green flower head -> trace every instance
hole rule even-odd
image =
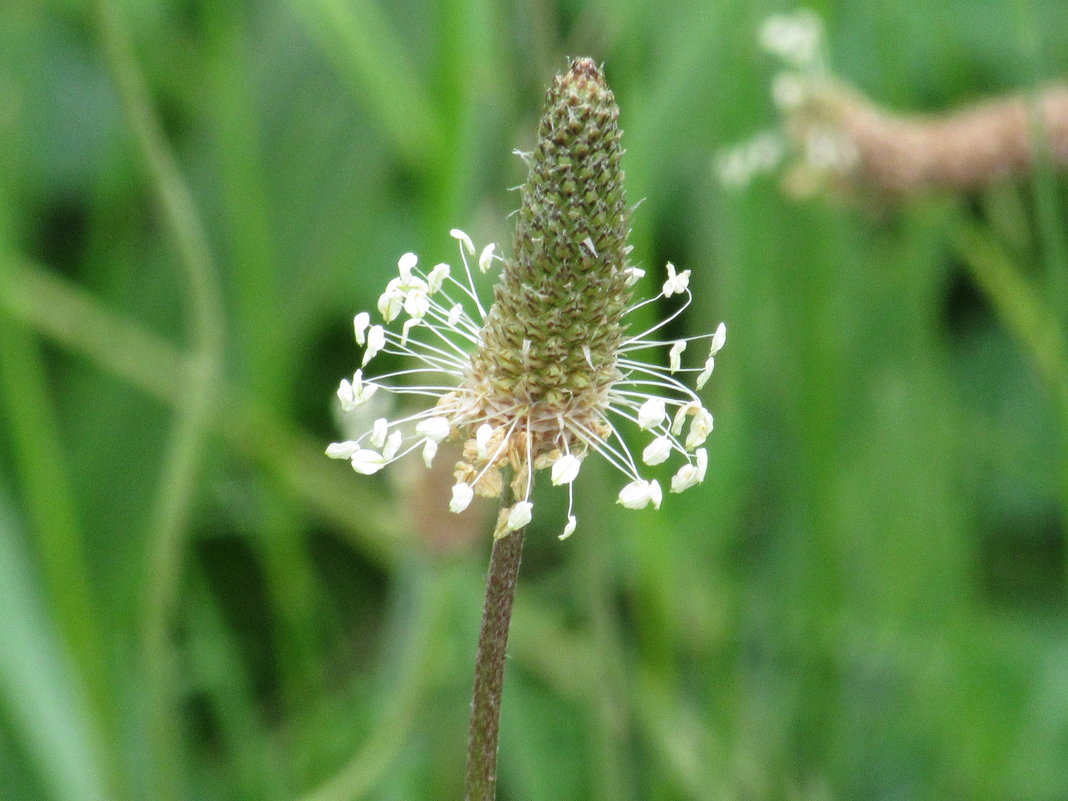
[[[328,456],[348,459],[359,473],[370,473],[420,447],[429,467],[442,440],[457,439],[463,443],[463,457],[456,466],[451,511],[465,509],[474,495],[499,496],[508,467],[516,500],[502,518],[501,534],[527,524],[532,516],[531,488],[535,471],[548,468],[553,484],[571,487],[588,453],[597,452],[631,479],[620,491],[619,502],[628,508],[659,507],[663,495],[658,481],[644,479],[616,424],[625,420],[654,435],[640,456],[644,465],[657,465],[675,456],[684,462],[671,479],[671,491],[680,492],[704,479],[708,457],[703,445],[713,421],[694,392],[674,376],[696,371],[698,389],[707,381],[726,336],[722,323],[715,333],[671,342],[650,338],[689,304],[688,271],[678,273],[670,263],[659,296],[632,306],[631,289],[645,272],[628,265],[628,208],[622,181],[619,109],[599,67],[590,58],[574,60],[548,89],[534,151],[523,155],[530,168],[522,193],[512,257],[501,258],[492,244],[481,250],[476,263],[483,273],[500,263],[503,271],[487,313],[475,288],[470,267],[477,251],[468,235],[455,229],[466,280],[456,281],[448,264],[421,272],[415,254],[405,254],[378,305],[386,325],[372,325],[368,313],[356,315],[356,342],[365,347],[361,370],[380,349],[416,357],[423,366],[366,381],[359,369],[351,380],[343,381],[338,393],[345,411],[365,402],[378,389],[437,397],[435,405],[393,423],[383,417],[360,438],[330,445]],[[626,316],[640,306],[677,295],[683,296],[682,309],[637,336],[627,335]],[[682,368],[681,355],[689,341],[711,340],[703,367]],[[393,386],[382,382],[400,375],[429,374],[447,378],[445,383]],[[666,348],[668,366],[632,359],[632,351]],[[574,531],[576,521],[570,510],[562,537]],[[404,316],[399,333],[385,327]]]

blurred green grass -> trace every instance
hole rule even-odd
[[[330,402],[337,380],[357,366],[350,317],[371,305],[406,249],[432,262],[452,258],[451,226],[507,247],[522,165],[509,151],[530,146],[545,83],[570,54],[602,59],[622,112],[638,264],[655,271],[667,260],[694,271],[693,331],[726,319],[732,336],[707,392],[716,420],[709,481],[656,513],[623,513],[592,469],[579,480],[582,529],[566,544],[534,522],[517,602],[502,722],[501,799],[1062,799],[1068,796],[1068,636],[1065,626],[1068,387],[1065,377],[1065,180],[1049,171],[969,197],[932,198],[883,212],[783,200],[770,179],[737,194],[716,186],[713,153],[771,123],[770,64],[754,44],[760,19],[787,6],[768,2],[413,2],[10,2],[0,29],[0,703],[0,799],[432,799],[461,797],[471,667],[489,542],[480,536],[445,547],[414,536],[422,495],[354,474],[321,456],[335,432]],[[904,110],[934,110],[1068,73],[1068,7],[1058,0],[939,4],[819,2],[837,72],[879,101]]]

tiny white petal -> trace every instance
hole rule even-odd
[[[628,267],[625,271],[627,275],[625,286],[630,287],[634,285],[645,275],[645,271],[636,267]]]
[[[488,424],[482,424],[476,431],[476,450],[478,458],[483,459],[487,457],[487,445],[493,433],[493,427]]]
[[[427,469],[431,469],[433,460],[437,453],[438,449],[438,445],[434,440],[428,439],[425,442],[422,452],[423,461]]]
[[[720,351],[725,344],[726,338],[726,329],[725,324],[721,322],[718,326],[713,336],[709,355],[714,356]]]
[[[450,309],[447,320],[447,324],[451,327],[455,327],[459,321],[463,314],[463,308],[461,304],[457,303]]]
[[[648,505],[652,498],[650,486],[650,482],[642,479],[637,479],[624,486],[618,495],[617,502],[626,508],[636,510],[641,509]]]
[[[379,418],[374,421],[371,436],[369,440],[371,445],[375,448],[381,448],[385,443],[388,431],[388,420],[385,418]]]
[[[428,276],[428,293],[432,295],[440,290],[444,282],[450,276],[450,266],[445,263],[439,263],[433,268]]]
[[[352,455],[360,448],[354,441],[345,441],[332,443],[326,448],[326,454],[329,458],[338,459],[351,459]]]
[[[361,366],[366,366],[368,363],[378,352],[382,350],[385,344],[385,335],[384,328],[380,325],[374,325],[367,331],[367,344]]]
[[[669,369],[671,373],[677,372],[681,366],[681,355],[687,346],[686,340],[679,340],[674,343],[670,349],[669,354]]]
[[[395,319],[399,314],[403,307],[404,299],[404,294],[395,288],[391,289],[387,289],[379,298],[377,307],[384,320],[388,323]]]
[[[708,464],[708,456],[706,448],[699,448],[695,453],[697,465],[698,477],[698,481],[702,482],[706,475]]]
[[[643,450],[642,457],[642,461],[646,464],[652,466],[663,463],[668,458],[671,453],[672,447],[670,438],[666,436],[660,436],[655,439]]]
[[[388,461],[393,459],[396,455],[399,449],[403,439],[403,433],[399,430],[394,430],[389,436],[385,443],[382,453],[384,458]]]
[[[577,476],[581,464],[581,460],[572,454],[566,454],[556,460],[551,467],[551,480],[554,485],[568,484],[572,483]]]
[[[559,536],[559,540],[564,540],[571,536],[571,534],[575,531],[577,524],[576,516],[570,515],[565,526],[563,531]]]
[[[704,408],[698,408],[690,424],[690,429],[685,444],[686,450],[692,450],[696,447],[704,443],[708,435],[713,430],[713,419],[711,414]]]
[[[710,378],[713,372],[715,364],[715,360],[713,356],[709,356],[705,363],[704,367],[696,381],[696,389],[701,390]]]
[[[351,463],[354,470],[359,473],[365,475],[370,475],[376,473],[384,467],[387,461],[382,455],[376,451],[368,449],[359,449],[351,456]]]
[[[482,273],[486,273],[492,265],[493,254],[495,249],[495,243],[490,243],[483,249],[479,257],[478,262],[479,268]]]
[[[358,345],[362,346],[366,343],[365,333],[370,323],[370,315],[366,312],[361,312],[354,316],[354,324],[355,340]]]
[[[436,442],[442,441],[449,435],[450,429],[450,424],[448,418],[441,416],[436,416],[425,419],[416,425],[416,431],[418,434]]]
[[[416,254],[409,252],[402,255],[398,261],[398,269],[401,280],[405,283],[411,279],[411,272],[418,262],[418,258]]]
[[[645,401],[639,409],[638,414],[638,424],[643,431],[659,425],[666,419],[666,404],[661,398],[653,397]]]
[[[411,329],[420,324],[421,319],[414,316],[405,321],[402,327],[401,342],[402,347],[407,345],[407,344]]]
[[[532,503],[528,501],[519,501],[510,508],[507,518],[506,527],[509,531],[514,531],[527,525],[532,520]]]
[[[474,244],[468,235],[460,229],[450,229],[450,236],[458,240],[466,249],[469,255],[473,255],[475,251]]]
[[[473,489],[467,483],[459,482],[452,487],[452,496],[449,507],[450,511],[454,513],[459,513],[465,510],[469,506],[474,495]]]

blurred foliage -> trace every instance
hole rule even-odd
[[[106,799],[460,799],[470,677],[489,542],[475,520],[441,532],[442,489],[361,477],[321,456],[336,432],[330,401],[338,380],[357,366],[350,317],[373,302],[406,249],[433,263],[454,256],[451,226],[507,248],[522,163],[509,152],[530,146],[545,83],[574,54],[602,59],[622,109],[637,261],[654,272],[667,260],[693,270],[697,301],[685,324],[703,332],[725,318],[732,334],[707,393],[717,420],[709,481],[656,512],[624,513],[593,469],[578,479],[581,530],[565,544],[534,522],[516,604],[502,724],[501,801],[733,799],[1064,799],[1068,790],[1068,629],[1065,625],[1068,392],[1063,338],[1068,315],[1064,178],[1048,172],[969,197],[932,197],[890,211],[785,201],[770,180],[727,193],[713,179],[714,151],[771,123],[770,64],[754,45],[761,18],[787,7],[770,2],[303,0],[299,2],[6,0],[0,44],[0,799]],[[1060,0],[950,3],[818,1],[837,71],[875,99],[901,110],[934,110],[1068,73],[1068,6]]]

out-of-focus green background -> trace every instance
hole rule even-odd
[[[446,486],[418,485],[420,470],[363,477],[321,455],[337,432],[331,401],[339,379],[358,366],[351,315],[372,306],[403,252],[455,262],[454,225],[507,251],[523,164],[510,151],[530,147],[545,85],[571,54],[601,59],[620,103],[634,228],[635,261],[655,274],[667,259],[694,272],[689,334],[727,320],[730,336],[706,395],[717,422],[707,483],[641,513],[612,504],[621,477],[589,467],[577,481],[580,531],[561,544],[562,492],[538,491],[539,514],[530,528],[513,627],[502,718],[501,801],[933,799],[1048,801],[1068,798],[1068,644],[1065,541],[1068,405],[1064,334],[1068,313],[1065,180],[1047,169],[964,197],[931,197],[889,209],[784,199],[771,177],[730,193],[716,184],[714,153],[776,122],[767,87],[775,66],[755,45],[761,19],[790,7],[769,1],[359,0],[99,2],[5,0],[0,15],[0,796],[4,801],[461,799],[471,672],[489,544],[488,527],[445,513]],[[932,111],[1068,74],[1068,5],[1061,0],[998,0],[817,2],[836,73],[892,109]]]

